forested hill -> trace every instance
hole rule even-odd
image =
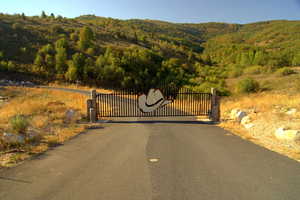
[[[201,91],[205,91],[212,86],[218,88],[223,94],[228,93],[225,82],[226,78],[240,75],[247,69],[251,68],[265,73],[275,71],[280,68],[300,65],[300,21],[270,21],[243,25],[237,24],[215,23],[191,24],[182,24],[151,20],[121,20],[87,15],[72,19],[42,13],[42,16],[29,17],[22,14],[18,15],[10,15],[0,14],[0,74],[8,71],[33,74],[48,80],[59,80],[72,82],[79,81],[85,84],[95,84],[108,87],[133,87],[142,85],[146,87],[164,82],[179,85],[185,85]]]

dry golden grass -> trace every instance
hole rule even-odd
[[[0,106],[0,136],[5,132],[13,132],[9,124],[9,120],[16,115],[25,115],[30,121],[30,128],[42,136],[39,142],[34,144],[28,143],[25,148],[32,153],[39,153],[45,151],[50,146],[61,143],[83,131],[87,125],[75,123],[82,119],[86,114],[86,101],[88,97],[82,94],[60,91],[36,88],[7,87],[0,91],[2,95],[8,96],[10,100]],[[71,121],[66,117],[66,112],[71,109],[75,111],[75,113]],[[10,146],[0,146],[0,150],[9,150]]]
[[[35,88],[24,88],[10,87],[5,89],[8,91],[18,91],[19,95],[11,100],[0,108],[0,126],[7,124],[9,119],[14,115],[19,114],[29,116],[45,118],[50,117],[54,118],[57,117],[61,117],[62,111],[65,111],[65,108],[70,108],[77,110],[83,114],[86,108],[86,101],[87,97],[83,95],[74,93],[59,91],[54,91],[45,89]],[[46,112],[49,115],[45,115]]]
[[[226,99],[223,98],[222,102],[221,107],[222,112],[227,112],[235,108],[251,109],[255,108],[256,109],[260,112],[269,112],[273,110],[275,105],[276,106],[288,108],[300,108],[300,94],[291,95],[279,93],[259,93],[257,94],[250,94],[245,96],[237,97],[233,97]]]
[[[220,125],[223,128],[229,130],[239,136],[271,150],[287,156],[296,160],[300,160],[300,146],[295,143],[280,141],[275,138],[274,133],[277,128],[282,127],[298,130],[300,129],[300,117],[299,113],[300,107],[300,94],[287,94],[276,92],[271,93],[261,93],[242,96],[231,97],[223,99],[221,105],[221,109],[223,121]],[[240,109],[247,112],[255,126],[251,129],[247,130],[240,125],[239,123],[228,120],[231,109]],[[285,112],[292,108],[296,108],[298,110],[298,114],[294,115],[289,115]]]

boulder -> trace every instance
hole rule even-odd
[[[238,109],[233,109],[230,114],[230,119],[240,122],[241,122],[242,119],[246,116],[247,116],[247,113]]]
[[[251,128],[255,126],[253,125],[255,124],[251,123],[251,118],[248,116],[246,116],[242,118],[241,123],[246,129],[250,129]]]
[[[251,120],[249,116],[246,116],[242,118],[241,123],[243,125],[245,125],[251,123]]]
[[[238,113],[239,112],[241,111],[238,109],[233,109],[230,114],[230,119],[231,119],[235,120]]]
[[[246,124],[243,126],[247,129],[253,128],[254,126],[254,124],[252,123],[248,123],[250,124]]]
[[[285,129],[281,127],[282,128],[278,128],[275,132],[275,135],[277,139],[281,140],[292,141],[298,140],[300,137],[300,131],[298,130],[285,130]]]
[[[4,133],[2,137],[2,139],[5,143],[12,144],[24,144],[25,142],[25,138],[23,136],[10,133]]]
[[[241,122],[243,118],[247,116],[247,113],[243,111],[239,111],[236,116],[236,120],[239,122]]]
[[[292,108],[294,109],[289,109],[286,113],[286,114],[291,115],[292,115],[296,114],[297,110],[298,109]]]
[[[77,112],[75,110],[71,109],[69,110],[67,110],[65,114],[65,120],[67,123],[77,120],[75,119],[76,117]]]

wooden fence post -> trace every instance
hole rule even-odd
[[[220,97],[217,96],[217,92],[215,88],[211,88],[212,100],[212,106],[211,117],[210,115],[211,120],[215,122],[219,122],[220,120]]]

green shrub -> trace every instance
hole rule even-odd
[[[295,84],[296,90],[300,92],[300,76],[298,76],[295,81]]]
[[[260,90],[263,91],[268,91],[273,89],[273,83],[272,82],[268,80],[263,80],[265,81],[260,82],[259,87],[260,85]]]
[[[228,96],[230,95],[230,91],[228,90],[224,84],[220,83],[219,84],[213,83],[205,82],[201,84],[200,85],[187,87],[188,88],[196,92],[202,92],[209,93],[211,92],[211,88],[215,88],[217,90],[217,94],[221,96]]]
[[[240,93],[249,93],[256,92],[258,91],[260,87],[258,82],[255,80],[251,78],[246,78],[244,79],[239,81],[236,87],[237,92]]]
[[[29,121],[25,116],[21,115],[17,115],[13,117],[12,117],[9,122],[11,127],[13,131],[19,134],[23,134],[25,135],[27,130],[29,126]]]
[[[243,74],[243,70],[240,68],[235,68],[229,71],[228,72],[227,76],[229,77],[227,78],[236,78],[242,75]]]
[[[22,27],[23,26],[19,23],[14,23],[12,26],[13,29],[16,30],[20,30]]]
[[[247,74],[260,74],[264,72],[265,70],[262,66],[256,65],[254,66],[249,67],[245,69],[244,68],[244,73]]]
[[[283,67],[283,68],[278,69],[276,72],[277,75],[282,76],[287,76],[295,73],[295,71],[287,67]]]

